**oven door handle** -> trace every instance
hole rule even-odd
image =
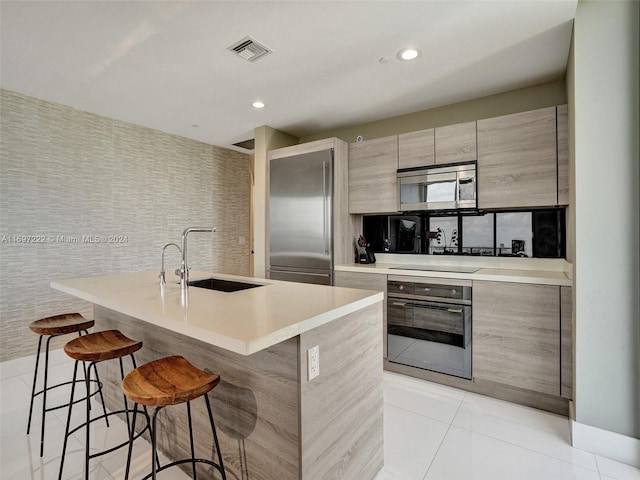
[[[393,305],[398,306],[411,307],[429,309],[436,310],[445,311],[449,313],[455,313],[459,314],[463,313],[463,308],[454,308],[446,306],[419,303],[407,302],[403,303],[397,302],[393,302]]]

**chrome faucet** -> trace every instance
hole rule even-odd
[[[170,246],[175,246],[181,253],[182,251],[180,247],[180,246],[175,243],[172,242],[167,244],[163,247],[162,255],[161,270],[159,277],[161,286],[163,286],[166,284],[165,273],[165,265],[164,261],[166,248]]]
[[[189,270],[187,262],[187,235],[192,232],[216,232],[216,227],[209,228],[205,227],[189,227],[182,232],[181,243],[181,247],[182,257],[181,266],[179,272],[181,289],[185,290],[188,286],[189,276]]]

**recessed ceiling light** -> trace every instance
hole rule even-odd
[[[407,61],[416,59],[417,58],[421,55],[421,51],[416,48],[411,47],[400,50],[396,56],[401,60]]]
[[[261,109],[265,107],[265,103],[261,101],[254,101],[252,104],[253,107],[257,109]]]

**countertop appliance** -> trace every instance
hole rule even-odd
[[[332,285],[333,273],[332,213],[333,207],[333,148],[287,157],[272,159],[269,164],[269,260],[268,277],[273,279],[317,284]]]
[[[404,169],[398,169],[397,174],[398,196],[398,209],[403,212],[416,211],[463,210],[473,210],[477,208],[476,161],[444,166],[434,166]]]
[[[472,321],[472,307],[471,303],[472,285],[470,280],[438,279],[425,279],[424,283],[412,277],[395,276],[390,275],[388,279],[387,331],[388,361],[468,379],[472,379],[471,351]]]

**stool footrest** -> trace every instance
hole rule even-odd
[[[43,410],[47,412],[53,411],[62,408],[67,407],[71,404],[68,402],[52,407],[48,407]],[[71,385],[74,381],[68,381],[53,386],[47,387],[47,391],[49,391],[59,387],[67,385]],[[72,405],[74,404],[85,401],[87,397],[82,397],[73,401]],[[97,380],[91,380],[91,383],[95,383],[102,389],[102,383]],[[34,398],[44,393],[44,390],[41,390],[33,394]],[[75,384],[76,383],[80,383],[84,384],[87,382],[83,379],[75,380]],[[99,393],[99,389],[89,395],[90,398],[94,396]]]
[[[104,414],[90,419],[89,424],[118,414],[126,414],[127,410],[123,410],[111,411],[104,415]],[[68,432],[67,437],[73,434],[77,431],[83,428],[87,425],[87,422],[83,422],[83,423],[77,426],[73,429]],[[108,453],[128,443],[128,440],[118,447],[114,447],[114,449],[108,451],[102,452],[99,454],[90,455],[90,459],[95,456],[99,456],[105,453]],[[141,430],[140,434],[138,434],[133,438],[137,438],[144,432],[150,428],[146,426]],[[137,413],[141,413],[147,416],[147,413],[142,410],[137,409]],[[135,411],[131,408],[128,412],[131,414]],[[82,397],[81,401],[85,399]]]
[[[181,464],[186,464],[201,463],[209,465],[215,468],[220,472],[224,474],[224,470],[222,469],[220,465],[208,459],[197,458],[193,460],[189,458],[190,459],[184,459],[171,462],[156,469],[156,475],[162,471],[172,467],[177,466]],[[142,480],[147,480],[152,477],[153,473],[149,473],[149,474],[142,478]]]

